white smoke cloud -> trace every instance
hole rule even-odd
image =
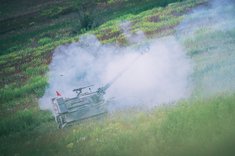
[[[233,0],[209,0],[207,5],[203,5],[192,10],[192,11],[181,23],[177,28],[177,35],[182,36],[180,37],[185,37],[189,38],[190,37],[194,37],[198,31],[198,30],[203,29],[207,29],[207,31],[209,31],[224,30],[222,31],[230,30],[235,28],[235,22],[234,18],[235,16],[235,1]]]
[[[202,29],[209,31],[223,30],[224,31],[234,29],[235,25],[235,6],[232,0],[219,1],[219,0],[209,1],[209,5],[201,6],[193,10],[177,28],[177,39],[173,36],[152,40],[147,42],[143,32],[140,31],[133,34],[131,31],[131,23],[127,21],[123,22],[120,26],[127,40],[130,43],[130,47],[120,47],[114,44],[108,45],[103,45],[97,40],[95,36],[91,35],[82,36],[79,42],[61,46],[55,49],[52,61],[49,67],[49,84],[44,95],[40,100],[40,107],[43,109],[51,109],[51,104],[50,99],[56,95],[55,92],[58,91],[65,97],[74,97],[73,89],[92,84],[96,84],[94,90],[104,85],[114,78],[118,73],[127,67],[131,66],[107,92],[106,97],[108,99],[114,97],[116,100],[116,104],[112,110],[134,106],[142,106],[147,108],[174,101],[187,97],[191,94],[192,86],[190,79],[192,72],[192,61],[186,54],[181,41],[179,44],[178,40],[192,38]],[[210,84],[220,84],[220,82],[208,81],[201,83]],[[132,62],[138,57],[137,61]],[[228,75],[227,77],[234,79]],[[132,47],[131,44],[136,44]],[[143,54],[147,50],[149,51]]]
[[[150,107],[165,103],[171,102],[189,96],[191,92],[190,76],[192,72],[192,62],[187,56],[185,51],[181,44],[173,36],[160,39],[151,40],[147,45],[141,41],[146,40],[143,32],[131,33],[131,22],[125,21],[120,26],[127,40],[131,44],[139,44],[138,46],[120,47],[116,45],[102,45],[94,36],[90,35],[81,37],[79,42],[68,45],[59,46],[54,52],[53,59],[49,67],[50,71],[48,74],[49,80],[49,85],[44,95],[40,100],[40,107],[43,109],[51,109],[51,104],[50,99],[55,96],[55,92],[58,91],[65,97],[72,97],[76,95],[71,90],[79,87],[94,84],[96,88],[103,86],[111,80],[121,71],[131,64],[136,57],[141,56],[119,80],[107,91],[106,98],[116,97],[117,102],[117,107],[125,108],[130,106],[141,105],[145,107]],[[191,14],[177,27],[177,35],[185,39],[192,37],[201,29],[207,29],[207,31],[212,31],[221,30],[225,31],[234,29],[235,25],[235,8],[234,1],[230,0],[216,0],[209,1],[209,5],[201,6],[193,10]],[[214,86],[219,85],[221,90],[222,79],[216,81],[212,79],[210,84],[208,81],[202,82],[204,87],[209,85]],[[226,77],[232,80],[233,72],[230,75],[226,72]],[[218,78],[221,74],[219,73],[215,76],[210,76]],[[148,53],[140,54],[147,49]],[[234,59],[233,54],[230,59]]]
[[[186,41],[190,41],[191,51],[197,51],[193,54],[192,59],[196,60],[194,65],[195,69],[193,75],[193,81],[195,96],[209,97],[217,95],[223,93],[233,93],[235,90],[235,64],[234,41],[235,19],[235,0],[210,0],[206,5],[200,6],[192,10],[192,13],[186,16],[182,23],[177,27],[177,39],[181,40],[182,42]]]
[[[129,67],[127,71],[107,90],[106,99],[115,98],[115,105],[110,107],[112,111],[117,108],[120,109],[132,106],[141,106],[146,108],[150,108],[157,105],[174,101],[187,97],[191,93],[191,89],[189,86],[189,78],[192,71],[192,61],[187,57],[183,48],[173,36],[160,39],[152,40],[145,44],[143,43],[137,46],[121,47],[114,45],[103,45],[92,35],[81,36],[80,42],[58,47],[54,52],[53,58],[49,68],[49,85],[44,95],[40,100],[40,109],[51,109],[51,104],[50,99],[56,95],[55,92],[58,91],[65,97],[72,97],[77,96],[72,91],[73,89],[88,85],[95,84],[95,89],[104,85],[109,82],[119,73]],[[128,31],[125,32],[131,38]]]
[[[185,54],[183,49],[175,39],[174,37],[169,37],[159,40],[151,41],[149,51],[141,56],[121,78],[114,84],[110,90],[107,95],[112,96],[119,98],[120,102],[118,107],[132,106],[137,104],[144,105],[144,107],[150,107],[155,106],[162,103],[166,103],[181,99],[186,97],[190,94],[189,81],[189,77],[191,73],[192,65],[191,61]],[[115,58],[107,64],[105,76],[103,80],[106,82],[111,79],[114,74],[118,71],[125,68],[134,58],[138,57],[139,54],[134,51],[129,53],[124,51],[122,55]],[[128,101],[128,104],[125,102]]]

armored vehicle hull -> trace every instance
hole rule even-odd
[[[130,64],[108,83],[102,87],[98,88],[97,91],[92,92],[90,87],[94,85],[87,86],[72,90],[77,93],[77,96],[73,98],[62,98],[60,94],[57,91],[57,97],[56,97],[52,99],[52,103],[54,108],[54,111],[55,119],[59,126],[59,128],[62,128],[74,122],[79,122],[85,119],[101,115],[107,113],[107,106],[110,101],[108,102],[104,99],[105,91],[106,93],[107,89],[111,87],[113,83],[117,81],[140,57],[142,54],[138,56],[130,63]],[[84,93],[84,90],[88,90],[86,91]]]
[[[67,98],[57,97],[52,99],[55,115],[55,119],[58,124],[59,128],[62,128],[75,122],[79,122],[85,119],[94,117],[102,115],[106,113],[107,113],[107,103],[104,99],[102,93],[101,95],[98,91],[96,92],[81,94],[80,95],[73,98]]]

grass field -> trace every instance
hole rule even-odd
[[[43,95],[47,84],[47,77],[48,65],[52,58],[53,51],[58,45],[79,41],[79,34],[94,33],[102,43],[116,43],[124,46],[128,43],[119,26],[121,22],[129,20],[132,24],[132,32],[142,30],[148,38],[159,37],[176,34],[178,25],[185,19],[192,10],[198,6],[208,5],[206,0],[195,1],[191,0],[173,3],[169,5],[164,1],[151,1],[147,2],[119,1],[111,0],[104,3],[100,2],[96,8],[103,10],[97,16],[104,19],[91,26],[82,27],[81,22],[74,21],[82,16],[78,13],[79,3],[63,1],[45,1],[32,1],[32,4],[22,0],[19,5],[5,1],[1,4],[0,60],[0,149],[1,155],[134,155],[196,155],[234,155],[235,135],[235,127],[234,123],[235,113],[235,78],[235,65],[234,61],[235,39],[235,30],[210,30],[205,28],[199,29],[195,36],[181,40],[188,54],[195,63],[192,77],[194,85],[192,97],[186,100],[182,100],[172,104],[161,106],[148,112],[143,112],[131,109],[110,114],[99,120],[89,120],[82,123],[62,130],[58,129],[50,112],[40,111],[38,107],[38,98]]]

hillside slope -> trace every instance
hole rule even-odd
[[[74,11],[73,4],[65,1],[42,1],[37,5],[27,8],[22,12],[17,9],[13,11],[4,10],[0,13],[8,18],[0,18],[4,23],[1,27],[1,43],[0,68],[0,87],[0,114],[1,118],[0,125],[0,150],[2,155],[182,155],[234,155],[235,127],[233,123],[235,116],[235,90],[234,67],[235,33],[234,29],[216,25],[216,21],[210,25],[206,22],[202,24],[186,24],[191,20],[195,21],[201,20],[201,16],[213,20],[213,16],[209,18],[206,14],[210,12],[197,11],[203,9],[210,10],[211,5],[207,0],[196,1],[190,0],[169,4],[151,1],[147,3],[135,3],[131,1],[109,1],[109,3],[99,3],[99,7],[107,9],[98,16],[104,17],[104,21],[92,27],[86,25],[84,29],[72,27],[77,24],[73,19],[81,15],[74,15]],[[194,86],[192,96],[188,99],[179,101],[171,105],[162,106],[148,112],[130,109],[112,114],[99,120],[89,120],[82,123],[59,131],[50,112],[40,111],[38,107],[38,98],[43,95],[48,82],[47,71],[52,58],[53,51],[58,45],[79,41],[79,34],[86,33],[93,33],[103,44],[110,43],[115,43],[123,46],[127,46],[127,40],[119,26],[122,21],[130,21],[132,25],[132,32],[143,31],[148,38],[153,38],[174,35],[183,44],[188,55],[195,63],[192,78]],[[38,15],[40,11],[40,17],[36,17],[39,23],[33,24],[28,28],[25,24],[32,13]],[[111,5],[117,5],[113,14],[109,16]],[[223,12],[233,10],[232,6],[224,8]],[[130,4],[121,9],[122,3]],[[230,17],[228,22],[234,23]],[[221,20],[227,25],[228,21]],[[80,32],[72,34],[75,30]],[[7,27],[9,21],[11,26]]]

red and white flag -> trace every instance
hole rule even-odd
[[[61,95],[57,90],[56,93],[57,96],[61,96]]]

